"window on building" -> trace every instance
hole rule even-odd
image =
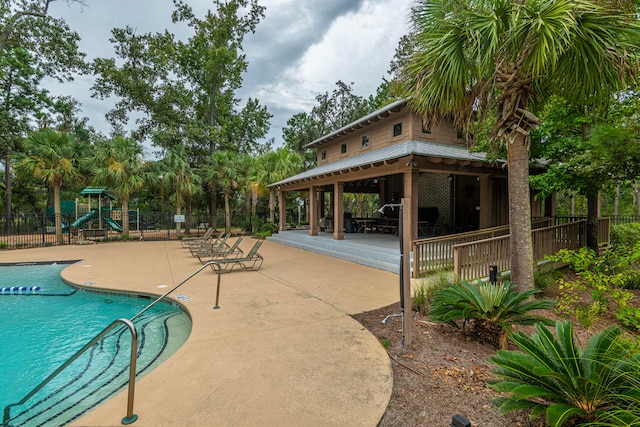
[[[347,152],[347,147],[346,143],[343,143],[341,146],[341,153],[344,154]]]
[[[369,136],[367,135],[363,136],[362,137],[362,147],[368,147],[369,145]]]
[[[323,150],[321,153],[321,158],[322,160],[326,160],[327,156],[327,154],[326,150]]]
[[[398,136],[402,134],[402,123],[398,123],[393,126],[393,137]]]

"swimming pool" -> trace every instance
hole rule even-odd
[[[53,371],[117,318],[131,318],[152,301],[148,298],[84,291],[70,287],[61,280],[60,273],[68,264],[55,263],[47,265],[0,266],[0,311],[2,315],[0,326],[0,409],[19,401]],[[128,330],[120,328],[101,341],[66,369],[61,375],[22,406],[11,408],[11,425],[65,425],[126,387],[127,382],[130,350],[130,335]],[[191,319],[177,304],[159,303],[134,321],[139,339],[137,377],[146,374],[176,351],[185,341],[191,330]]]

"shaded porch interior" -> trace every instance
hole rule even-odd
[[[320,236],[324,232],[331,233],[335,231],[337,210],[342,206],[342,230],[345,234],[356,233],[386,233],[397,234],[399,210],[387,207],[382,213],[377,210],[387,204],[398,204],[407,195],[417,202],[417,221],[413,224],[417,229],[414,235],[420,238],[470,231],[508,224],[508,205],[507,182],[506,177],[490,177],[486,175],[479,175],[425,172],[416,172],[417,186],[417,194],[412,196],[406,194],[405,172],[381,176],[361,178],[343,182],[339,191],[344,195],[353,195],[351,202],[336,203],[336,185],[333,183],[315,187],[317,229]],[[297,193],[302,204],[300,221],[311,222],[312,218],[309,191],[301,191]]]

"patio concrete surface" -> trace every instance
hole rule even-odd
[[[265,258],[262,268],[255,272],[236,271],[222,275],[219,309],[214,310],[216,275],[208,268],[195,276],[172,294],[174,300],[181,303],[193,319],[193,329],[185,344],[160,366],[136,383],[134,412],[139,417],[134,426],[375,426],[383,414],[391,396],[393,376],[389,359],[381,343],[349,315],[372,310],[398,301],[398,275],[267,241],[259,251]],[[105,243],[91,245],[27,249],[2,252],[1,262],[83,260],[64,269],[63,280],[86,287],[160,295],[201,266],[178,241]],[[76,426],[118,426],[126,413],[126,390],[72,424]],[[248,237],[240,245],[246,252],[254,244]],[[175,299],[176,292],[191,298],[185,302]]]

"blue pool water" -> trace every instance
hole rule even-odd
[[[150,303],[151,299],[111,294],[88,292],[67,286],[60,278],[60,272],[68,265],[62,264],[44,265],[0,266],[0,406],[0,411],[8,405],[16,403],[90,340],[117,318],[131,318]],[[23,405],[11,409],[11,425],[64,425],[124,389],[127,381],[130,351],[130,333],[125,329],[120,329],[105,338],[65,370],[61,376]],[[191,331],[191,320],[180,308],[168,303],[159,303],[134,322],[139,335],[138,378],[147,373],[178,349],[185,341]],[[28,289],[15,292],[16,287]]]

